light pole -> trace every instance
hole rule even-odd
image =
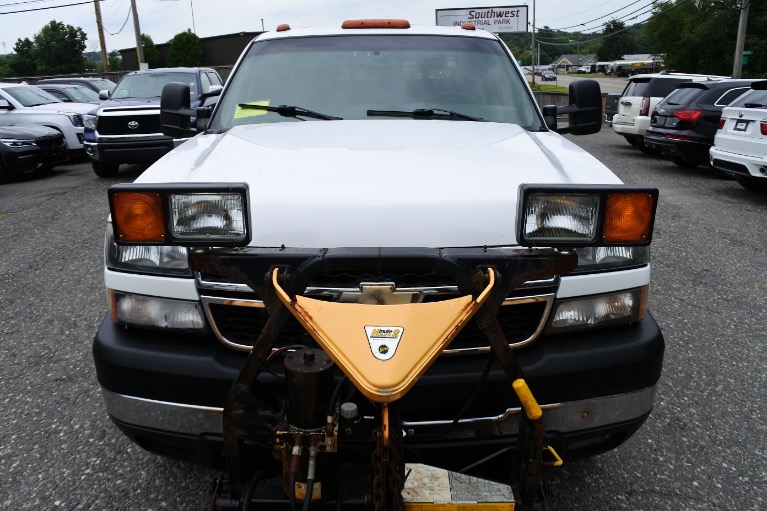
[[[132,11],[134,28],[136,43],[136,47],[138,66],[140,70],[146,68],[146,64],[144,58],[139,21],[135,0],[131,0],[131,7]]]

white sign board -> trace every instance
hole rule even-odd
[[[490,7],[443,9],[436,9],[436,25],[441,26],[460,26],[466,23],[470,23],[481,29],[496,33],[503,32],[528,32],[528,10],[527,5],[522,6]]]

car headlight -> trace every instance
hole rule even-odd
[[[83,124],[85,128],[96,130],[97,129],[98,117],[99,116],[91,114],[87,114],[83,116]]]
[[[607,247],[579,247],[574,250],[578,256],[578,264],[572,274],[597,272],[633,268],[644,266],[649,263],[650,248],[645,246],[611,246]]]
[[[10,147],[18,148],[23,147],[35,147],[38,145],[34,141],[28,140],[23,140],[8,138],[0,139],[0,143]]]
[[[522,185],[520,189],[517,234],[519,245],[530,247],[545,246],[571,249],[579,247],[649,245],[651,238],[659,190],[649,187],[631,187],[619,185]]]
[[[109,190],[111,216],[115,231],[115,240],[118,245],[138,244],[143,245],[220,246],[246,246],[251,239],[247,221],[248,217],[247,202],[248,189],[246,184],[223,185],[209,184],[172,184],[122,184],[112,186]]]
[[[175,276],[192,276],[188,264],[188,252],[185,247],[179,246],[133,245],[119,245],[115,243],[114,235],[111,223],[107,226],[105,241],[105,261],[108,268],[133,272]]]
[[[646,309],[648,286],[644,286],[639,288],[590,297],[558,300],[555,304],[549,319],[546,333],[553,334],[576,331],[586,329],[632,323],[644,318]]]
[[[83,121],[83,117],[80,113],[66,112],[58,112],[59,114],[64,115],[68,117],[73,126],[78,127],[84,127]]]
[[[197,302],[154,297],[109,290],[111,318],[115,323],[148,328],[169,329],[192,331],[199,331],[206,328],[202,306]]]

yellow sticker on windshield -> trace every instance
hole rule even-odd
[[[251,108],[243,107],[238,105],[234,114],[234,119],[244,118],[252,116],[263,115],[267,113],[267,110],[263,109]],[[262,101],[248,102],[247,105],[252,105],[269,106],[270,102],[269,100],[264,100]]]

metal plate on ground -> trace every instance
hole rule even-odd
[[[515,507],[515,501],[512,488],[508,485],[434,467],[421,464],[406,464],[407,477],[402,494],[406,511],[513,511]]]

